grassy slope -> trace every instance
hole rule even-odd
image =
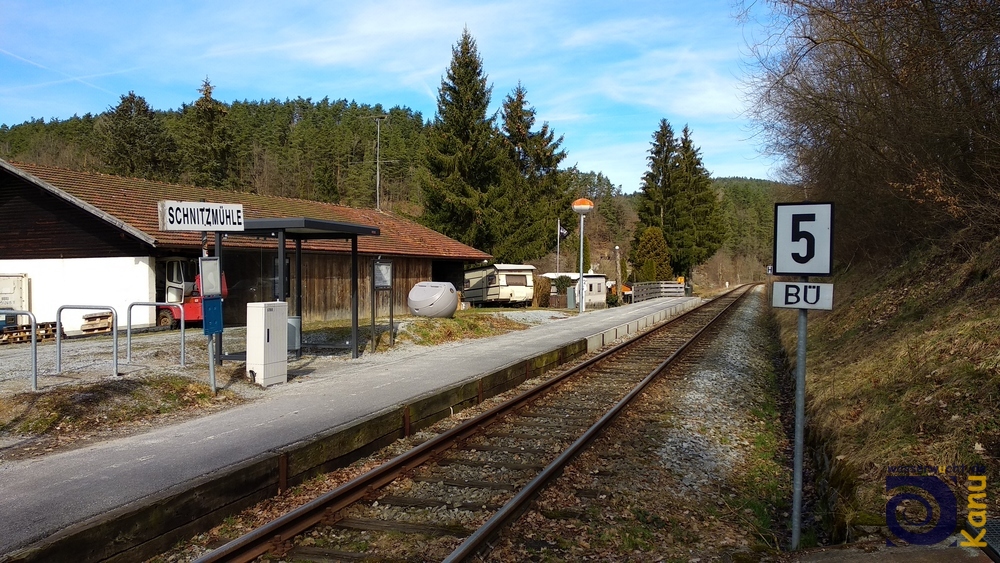
[[[849,269],[835,277],[835,311],[810,314],[807,378],[807,405],[812,444],[822,446],[831,463],[831,482],[841,496],[833,508],[839,525],[884,523],[886,467],[895,464],[964,465],[985,464],[989,476],[988,511],[990,518],[1000,517],[997,459],[1000,455],[1000,274],[1000,240],[981,244],[957,243],[949,248],[927,248],[893,269],[883,265],[877,270]],[[796,313],[781,312],[782,340],[794,358]],[[966,504],[962,491],[958,491],[960,508]]]

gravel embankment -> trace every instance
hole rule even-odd
[[[775,546],[785,542],[781,529],[788,517],[784,509],[774,505],[783,501],[792,478],[782,457],[784,437],[777,418],[772,334],[763,323],[766,305],[760,291],[749,297],[712,340],[646,392],[539,500],[510,533],[506,534],[489,560],[655,561],[780,560]]]
[[[784,441],[774,405],[777,392],[773,378],[772,335],[762,320],[767,309],[760,291],[748,298],[711,343],[702,346],[677,370],[662,378],[582,455],[501,540],[490,561],[770,561],[783,559],[773,547],[788,540],[778,538],[787,517],[776,505],[785,502],[791,478],[783,459]],[[293,491],[291,495],[276,497],[234,519],[229,530],[217,530],[194,539],[191,543],[161,560],[184,561],[204,552],[206,543],[219,543],[218,533],[244,533],[275,515],[331,488],[362,470],[405,450],[409,441],[401,441],[383,452]],[[419,434],[417,441],[451,426],[504,398],[499,396]],[[420,487],[426,496],[448,500],[450,492],[433,483],[402,483],[398,486]],[[423,544],[429,561],[446,546],[430,542]],[[412,552],[405,537],[397,537],[400,553]],[[476,517],[449,507],[472,525]],[[484,494],[483,503],[491,500],[489,492]]]

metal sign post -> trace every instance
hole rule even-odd
[[[377,344],[376,335],[376,312],[377,292],[386,290],[390,292],[390,314],[389,318],[390,336],[390,346],[394,346],[394,293],[392,277],[392,261],[379,259],[372,262],[371,309],[372,352],[374,352]]]
[[[215,381],[216,349],[218,349],[220,366],[222,354],[221,335],[223,330],[222,313],[222,288],[221,265],[218,257],[221,241],[220,232],[241,232],[245,230],[245,216],[242,204],[238,204],[160,200],[157,205],[159,230],[166,231],[201,232],[202,244],[202,256],[200,264],[202,271],[202,304],[205,333],[208,337],[210,376],[213,394],[216,390]],[[208,232],[214,232],[216,236],[215,243],[216,256],[207,263],[203,261],[208,257]],[[214,346],[214,337],[218,333],[218,346]],[[212,323],[212,333],[208,326]],[[213,315],[211,322],[208,313]],[[210,270],[205,273],[206,266]]]
[[[214,351],[215,353],[214,338],[220,338],[223,331],[222,298],[222,291],[221,272],[218,257],[201,257],[199,261],[201,285],[204,334],[209,338],[207,342],[211,389],[214,395],[217,390]]]
[[[807,321],[807,309],[832,309],[833,284],[809,284],[809,276],[829,276],[832,272],[832,231],[833,203],[801,204],[780,203],[775,205],[775,217],[773,274],[779,275],[801,276],[801,283],[775,282],[772,296],[772,306],[799,309],[797,335],[793,485],[793,506],[791,550],[797,550],[800,545],[803,472],[805,408]]]

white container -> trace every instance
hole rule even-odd
[[[256,383],[266,387],[274,384],[287,382],[287,362],[288,326],[287,303],[283,302],[247,303],[247,355],[246,368],[248,376]]]
[[[441,318],[452,318],[458,306],[458,295],[453,284],[446,282],[419,282],[411,290],[408,295],[408,305],[411,313],[417,316]]]
[[[30,280],[27,274],[0,274],[0,309],[30,311]]]

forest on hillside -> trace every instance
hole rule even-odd
[[[912,2],[797,0],[793,2],[771,2],[770,34],[752,49],[756,65],[750,87],[754,116],[771,152],[787,161],[787,178],[804,188],[798,199],[835,202],[836,254],[843,268],[857,260],[877,261],[899,256],[929,241],[939,242],[965,229],[986,240],[1000,233],[1000,93],[1000,13],[995,2],[978,0],[943,0]]]
[[[493,93],[474,40],[466,30],[455,46],[439,91],[436,114],[430,119],[408,108],[326,98],[222,102],[213,98],[213,85],[207,77],[198,90],[200,97],[173,110],[154,109],[135,91],[121,95],[119,103],[100,114],[0,126],[0,158],[80,170],[384,210],[406,216],[492,255],[500,262],[526,262],[563,272],[579,261],[578,217],[569,204],[579,196],[593,200],[596,210],[587,218],[584,259],[595,270],[615,271],[614,247],[619,246],[631,279],[667,279],[676,275],[688,275],[722,249],[735,270],[752,263],[757,268],[768,259],[760,252],[769,235],[770,213],[762,210],[774,201],[774,184],[765,181],[712,180],[687,125],[678,138],[665,118],[651,137],[649,168],[639,192],[627,195],[600,172],[564,166],[563,138],[537,117],[522,83],[504,97],[499,112],[488,114]],[[557,223],[565,229],[561,264],[556,264]]]

